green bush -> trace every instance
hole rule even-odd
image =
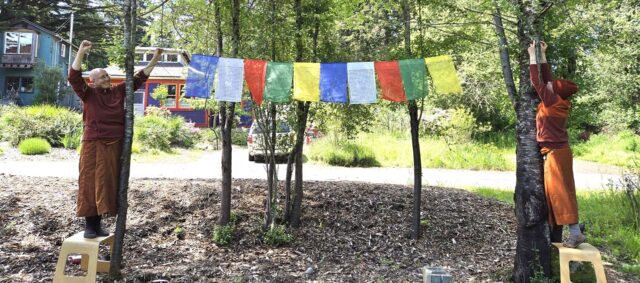
[[[2,139],[10,142],[12,146],[18,145],[22,140],[33,137],[38,137],[47,140],[53,147],[58,147],[63,145],[62,139],[66,136],[82,132],[82,115],[72,111],[67,108],[47,105],[37,105],[39,106],[19,107],[5,107],[0,118],[0,128],[2,128]]]
[[[64,148],[69,149],[77,149],[80,145],[82,138],[82,133],[70,133],[72,134],[64,135],[62,138],[61,142]]]
[[[232,144],[235,145],[243,146],[247,146],[247,142],[248,132],[242,129],[233,128],[231,132],[231,136]]]
[[[171,143],[168,120],[158,116],[146,116],[136,123],[135,124],[135,138],[146,150],[155,149],[166,151],[171,151]]]
[[[317,161],[335,166],[356,167],[376,167],[380,166],[373,151],[369,147],[357,144],[358,143],[343,141],[337,143],[337,144],[329,139],[320,139],[310,147],[308,155],[311,160]]]
[[[148,115],[140,119],[135,124],[135,141],[139,143],[144,150],[154,150],[171,151],[171,147],[178,147],[191,148],[199,138],[199,130],[193,127],[194,124],[186,123],[182,117],[174,116],[167,117],[163,114],[159,115]]]
[[[216,243],[217,245],[224,246],[228,245],[231,241],[233,236],[233,230],[234,230],[232,225],[217,225],[214,229],[212,237],[212,241]]]
[[[51,147],[49,143],[45,140],[40,138],[30,138],[24,140],[20,143],[18,147],[20,152],[25,155],[36,155],[49,153]]]
[[[272,224],[268,230],[264,233],[264,238],[267,244],[273,246],[280,246],[285,245],[289,243],[293,240],[293,237],[286,232],[286,228],[284,225],[280,225]]]

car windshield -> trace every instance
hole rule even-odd
[[[277,132],[280,133],[286,133],[290,132],[290,126],[285,122],[279,122],[277,126]],[[252,126],[253,128],[253,133],[256,134],[262,133],[262,128],[257,125],[259,124],[254,122]]]

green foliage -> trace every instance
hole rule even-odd
[[[30,138],[24,140],[20,142],[18,148],[21,154],[28,155],[37,155],[49,153],[51,149],[50,144],[46,140],[39,138]]]
[[[57,104],[60,99],[71,93],[71,89],[67,85],[65,77],[63,75],[64,69],[57,67],[50,67],[39,61],[34,68],[34,87],[37,92],[37,95],[34,102],[37,104]]]
[[[309,159],[325,163],[329,162],[329,156],[336,156],[336,152],[347,151],[348,160],[354,160],[353,154],[348,153],[356,150],[342,150],[343,145],[353,145],[357,150],[359,158],[373,163],[363,162],[372,167],[374,160],[376,166],[391,167],[413,167],[412,155],[406,153],[411,151],[412,146],[410,138],[407,133],[389,132],[379,130],[374,133],[361,133],[354,142],[339,142],[328,141],[329,138],[321,139],[311,144],[307,147]],[[462,144],[451,144],[440,138],[425,137],[420,139],[422,166],[430,168],[467,169],[480,170],[514,170],[514,165],[505,158],[507,150],[501,149],[494,145],[489,143],[470,142]],[[355,165],[352,161],[352,166],[363,166]]]
[[[233,145],[246,146],[247,146],[247,141],[248,133],[246,130],[242,129],[234,128],[231,132],[231,141]]]
[[[173,231],[174,234],[178,239],[183,240],[185,237],[185,233],[184,229],[180,226],[176,226],[176,227]]]
[[[135,139],[138,140],[145,150],[156,149],[164,151],[171,151],[171,141],[169,133],[169,125],[168,120],[158,116],[146,116],[135,123]]]
[[[293,237],[287,233],[286,228],[284,225],[271,224],[269,229],[265,232],[264,237],[266,243],[271,246],[280,246],[288,244],[293,241]]]
[[[345,141],[335,143],[328,138],[319,140],[312,145],[309,149],[308,156],[312,160],[336,166],[355,167],[376,167],[381,165],[376,159],[374,154],[371,148],[363,146],[353,142]]]
[[[167,118],[171,117],[171,111],[166,108],[151,106],[149,106],[145,108],[145,112],[147,116],[158,116],[163,118]]]
[[[82,137],[82,133],[78,132],[74,132],[63,136],[61,140],[61,142],[64,148],[69,149],[75,149],[79,147],[81,143]]]
[[[168,88],[166,85],[162,84],[158,86],[157,86],[151,94],[150,94],[152,98],[160,102],[161,105],[164,105],[166,100],[168,96]]]
[[[216,225],[214,228],[212,237],[212,241],[218,245],[221,246],[226,246],[230,244],[233,237],[234,227],[233,225]]]
[[[20,107],[7,107],[2,113],[0,117],[0,128],[2,128],[2,139],[8,141],[14,146],[18,144],[24,139],[32,137],[39,137],[47,140],[51,145],[55,147],[63,145],[62,141],[65,136],[72,136],[78,134],[82,131],[82,117],[81,115],[66,108],[47,105],[36,105],[38,106]]]
[[[592,135],[588,141],[583,143],[578,144],[572,147],[573,152],[576,158],[608,164],[626,167],[631,167],[637,165],[634,163],[640,160],[640,136],[630,131],[623,131],[615,135],[609,134],[602,134]]]
[[[193,147],[199,137],[199,129],[194,128],[193,124],[186,123],[182,117],[176,116],[171,116],[166,109],[152,107],[148,107],[147,115],[135,122],[135,134],[134,141],[139,142],[142,150],[160,150],[170,152],[172,147],[178,147],[189,148]]]

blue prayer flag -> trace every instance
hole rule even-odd
[[[212,91],[216,69],[219,57],[198,54],[194,54],[191,59],[188,70],[187,78],[186,80],[185,97],[189,97],[208,98]]]
[[[321,69],[320,76],[320,100],[323,102],[346,103],[348,102],[347,93],[347,63],[321,63],[320,68]]]

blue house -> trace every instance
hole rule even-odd
[[[0,51],[0,102],[5,103],[9,101],[15,101],[15,94],[19,95],[22,104],[30,106],[39,92],[34,86],[34,67],[37,62],[44,62],[46,66],[59,68],[65,79],[67,76],[67,72],[70,60],[75,56],[77,50],[70,42],[54,32],[27,20],[22,19],[9,25],[8,29],[0,32],[0,40],[1,44]],[[69,106],[76,106],[77,100],[73,97],[69,97],[60,102]]]

